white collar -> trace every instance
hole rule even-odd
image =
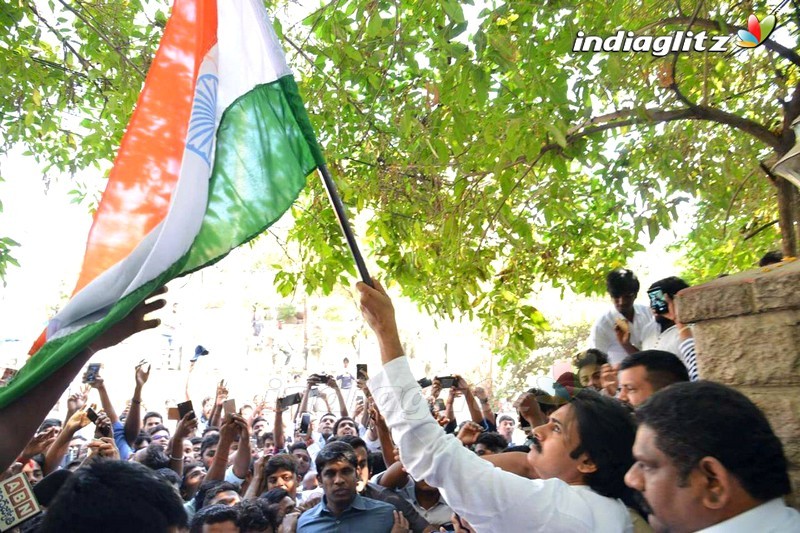
[[[706,528],[699,531],[696,533],[744,533],[763,530],[765,524],[769,524],[774,521],[775,516],[781,514],[786,506],[782,498],[776,498],[729,519]]]

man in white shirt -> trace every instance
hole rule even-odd
[[[622,405],[593,391],[581,391],[572,402],[552,413],[547,423],[534,429],[535,441],[530,454],[518,453],[540,479],[528,479],[497,468],[462,446],[459,440],[446,434],[431,415],[427,404],[403,354],[391,302],[379,283],[374,282],[375,289],[359,282],[362,313],[377,336],[384,368],[370,380],[370,389],[398,444],[402,463],[410,475],[440,489],[452,509],[467,520],[477,531],[532,532],[632,532],[631,518],[620,498],[626,493],[622,477],[632,459],[630,452],[634,434],[633,420]],[[503,453],[490,457],[515,459],[515,453]]]
[[[648,307],[634,303],[640,288],[639,280],[630,269],[615,269],[608,274],[606,280],[607,291],[613,301],[614,309],[610,310],[599,318],[592,329],[588,343],[590,348],[594,348],[606,353],[610,364],[615,367],[628,355],[640,351],[646,327],[653,321],[653,317]]]
[[[650,508],[649,524],[658,532],[751,533],[800,532],[800,513],[784,504],[782,497],[791,492],[786,460],[781,443],[772,430],[764,414],[744,395],[724,385],[705,381],[674,384],[656,393],[635,412],[640,422],[633,451],[636,461],[625,477],[626,483],[641,493]]]

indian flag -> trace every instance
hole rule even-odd
[[[92,340],[125,316],[152,291],[172,279],[218,261],[232,249],[260,234],[287,210],[304,187],[307,175],[324,162],[292,75],[264,7],[258,0],[177,0],[119,150],[89,236],[82,270],[72,299],[52,320],[31,351],[32,356],[12,381],[0,390],[0,409],[21,396],[87,347]]]

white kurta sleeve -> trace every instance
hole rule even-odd
[[[401,461],[410,475],[440,489],[446,501],[454,511],[465,518],[479,531],[573,532],[598,531],[600,524],[595,524],[589,504],[576,490],[559,479],[531,480],[504,471],[492,465],[461,445],[455,437],[446,434],[433,418],[408,365],[407,358],[401,357],[386,364],[381,372],[370,380],[370,388],[380,411],[385,418],[400,449]]]

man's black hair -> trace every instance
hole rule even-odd
[[[334,420],[336,419],[336,415],[330,412],[326,412],[328,413],[325,413],[321,416],[320,416],[319,420],[321,420],[326,417],[330,416],[334,418]]]
[[[169,468],[159,468],[155,473],[165,481],[173,485],[179,489],[182,483],[182,477],[173,470]]]
[[[202,435],[204,439],[208,434],[212,432],[217,432],[218,434],[220,430],[219,427],[213,426],[208,426],[203,430]]]
[[[144,466],[156,471],[162,468],[169,468],[170,462],[170,458],[159,444],[152,443],[145,449],[144,456],[140,462]]]
[[[350,445],[353,449],[361,447],[366,449],[368,452],[368,447],[363,439],[357,436],[341,436],[337,437],[332,437],[327,441],[326,446],[334,442],[343,442]]]
[[[286,454],[278,454],[269,459],[265,467],[263,476],[265,479],[280,470],[286,470],[296,474],[297,472],[297,461],[292,455]]]
[[[631,270],[623,268],[619,268],[611,271],[606,278],[606,284],[607,292],[613,297],[618,297],[629,294],[635,294],[639,292],[640,286],[639,280]]]
[[[680,486],[684,486],[690,473],[704,457],[714,457],[738,480],[749,495],[759,501],[767,501],[788,494],[791,490],[787,469],[787,461],[781,444],[762,411],[742,393],[723,385],[708,381],[698,381],[673,385],[653,395],[635,412],[639,422],[654,431],[656,447],[671,459],[680,474]]]
[[[163,421],[163,417],[160,413],[153,411],[149,411],[142,418],[143,422],[152,417],[157,417]]]
[[[210,525],[230,521],[238,525],[238,509],[234,506],[230,506],[219,504],[206,507],[196,512],[192,519],[191,524],[190,533],[202,533],[204,524]]]
[[[53,499],[55,498],[60,490],[64,485],[72,476],[73,472],[66,468],[57,470],[46,476],[44,476],[42,480],[33,487],[33,492],[39,504],[44,507],[48,507]]]
[[[606,353],[594,348],[590,348],[575,355],[575,365],[579,370],[584,367],[590,365],[594,365],[601,366],[608,363],[608,357]]]
[[[146,442],[148,445],[152,443],[152,439],[151,435],[143,430],[141,430],[134,441],[133,446],[134,451],[139,448],[141,444]]]
[[[265,530],[276,531],[279,525],[278,518],[278,507],[263,499],[259,498],[251,500],[243,500],[235,506],[238,511],[238,525],[243,532],[267,531]]]
[[[668,295],[673,299],[677,293],[684,289],[689,287],[689,284],[680,278],[672,276],[654,282],[648,289],[648,291],[658,288],[662,290],[662,292]]]
[[[255,424],[262,421],[264,422],[268,422],[265,417],[257,416],[252,420],[250,425],[251,429],[255,426]]]
[[[353,447],[344,442],[332,442],[321,449],[315,460],[315,464],[318,475],[321,475],[326,464],[330,462],[343,461],[350,463],[356,469],[358,461]]]
[[[628,356],[620,363],[619,370],[620,371],[639,366],[643,366],[646,370],[647,376],[647,380],[652,386],[655,392],[675,383],[690,381],[689,380],[688,370],[682,361],[673,353],[659,350],[645,350]]]
[[[512,416],[505,414],[501,414],[497,419],[497,426],[504,421],[507,420],[514,422],[514,420]]]
[[[276,487],[265,492],[259,496],[259,499],[263,499],[270,503],[276,504],[281,502],[285,497],[290,497],[289,493],[284,489],[280,487]]]
[[[356,429],[356,433],[358,430],[358,423],[352,418],[348,416],[343,416],[336,420],[333,426],[332,431],[333,436],[336,436],[337,434],[338,429],[342,421],[348,420],[352,422],[354,422],[353,423]]]
[[[57,427],[61,428],[62,424],[61,420],[54,418],[46,418],[42,423],[36,432],[39,433],[51,427]]]
[[[200,454],[201,460],[207,449],[219,443],[220,438],[219,434],[213,434],[204,437],[201,443]]]
[[[162,424],[158,424],[160,425],[154,426],[148,430],[147,431],[151,436],[160,431],[167,431],[168,434],[171,434],[168,428]]]
[[[308,447],[305,442],[300,441],[296,441],[298,442],[295,442],[289,446],[288,451],[290,454],[294,451],[300,449],[308,451]]]
[[[772,251],[768,252],[762,256],[758,263],[759,267],[764,267],[773,264],[779,263],[783,261],[783,255],[781,251],[777,250]]]
[[[201,444],[203,439],[202,437],[196,436],[189,439],[193,446],[194,445]]]
[[[570,402],[573,420],[577,422],[580,444],[569,455],[576,460],[582,453],[586,453],[596,466],[596,471],[586,476],[586,481],[593,490],[601,495],[613,498],[622,498],[627,504],[630,493],[624,482],[624,476],[633,463],[632,448],[635,439],[636,425],[628,410],[619,402],[612,398],[602,396],[592,389],[581,389]]]
[[[482,444],[494,453],[500,453],[508,446],[508,442],[501,434],[494,432],[482,432],[477,438],[475,444]]]
[[[180,486],[180,490],[183,495],[187,488],[186,483],[188,479],[187,476],[192,470],[198,467],[205,469],[204,463],[199,462],[191,462],[183,466],[183,473]]]
[[[368,457],[369,468],[370,476],[373,476],[385,472],[387,469],[384,458],[382,453],[378,451],[374,452],[369,452]]]
[[[202,508],[204,499],[207,492],[212,489],[216,486],[224,482],[223,480],[204,480],[198,488],[197,493],[193,496],[194,506],[197,511]]]
[[[82,533],[88,531],[113,531],[117,533],[140,533],[144,531],[155,533],[165,533],[171,527],[186,528],[187,516],[180,498],[173,488],[158,477],[156,473],[135,462],[111,461],[98,461],[78,470],[64,485],[48,509],[43,523],[39,531],[45,533]]]
[[[223,492],[230,491],[236,492],[238,495],[239,491],[239,487],[233,483],[222,481],[222,482],[214,485],[214,486],[207,488],[204,494],[202,508],[207,507],[214,497]]]
[[[274,442],[274,432],[267,432],[262,434],[257,437],[257,445],[259,448],[263,448],[268,440]]]

